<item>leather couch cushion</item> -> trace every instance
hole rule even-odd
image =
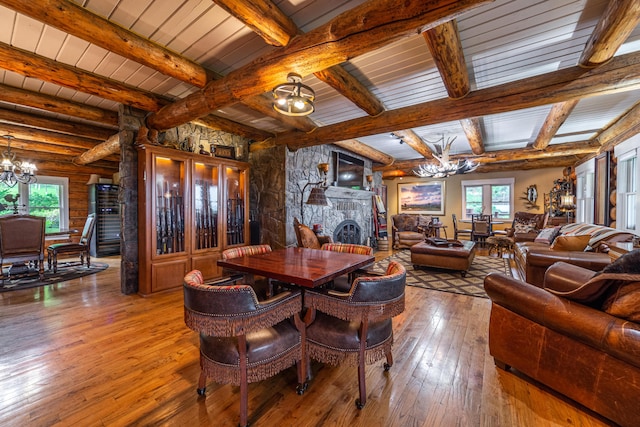
[[[574,236],[559,236],[555,239],[550,247],[551,250],[562,251],[584,251],[588,244],[591,237],[590,235],[578,235]]]

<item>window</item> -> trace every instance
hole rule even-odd
[[[68,178],[38,176],[37,182],[32,184],[19,184],[12,188],[2,185],[0,189],[0,214],[9,214],[13,213],[26,214],[46,217],[46,232],[53,232],[68,229]]]
[[[640,198],[638,198],[638,182],[640,179],[640,169],[638,166],[638,157],[640,153],[640,135],[636,135],[615,146],[614,151],[617,161],[617,167],[616,182],[617,186],[616,211],[617,215],[616,222],[616,228],[622,230],[638,235],[638,223],[640,220]]]
[[[472,214],[491,214],[494,218],[503,219],[508,219],[512,217],[513,213],[513,192],[514,178],[508,178],[506,179],[480,180],[468,181],[462,181],[462,202],[463,210],[461,217],[465,219],[470,219]]]
[[[636,231],[636,219],[637,181],[636,167],[637,159],[635,152],[631,156],[623,158],[619,160],[618,171],[619,176],[618,181],[619,188],[618,191],[618,197],[619,209],[622,214],[621,220],[622,229],[632,231]]]
[[[576,222],[581,223],[594,223],[594,208],[595,204],[594,197],[595,169],[595,159],[590,160],[576,167]]]

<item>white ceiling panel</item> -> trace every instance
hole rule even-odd
[[[576,65],[585,45],[609,0],[497,0],[458,16],[457,23],[473,90],[501,85]],[[77,4],[180,54],[223,76],[276,49],[211,0],[74,0]],[[139,88],[170,99],[179,99],[197,91],[195,87],[42,23],[0,6],[0,42]],[[373,94],[388,111],[447,98],[446,90],[423,37],[417,34],[347,61],[341,65]],[[589,139],[635,105],[640,96],[639,91],[582,99],[551,142],[555,144]],[[483,144],[487,151],[509,148],[520,149],[533,142],[551,106],[540,107],[481,117]],[[293,20],[306,33],[366,1],[326,0],[274,0],[274,4]],[[322,127],[368,116],[363,110],[311,74],[302,80],[316,91],[316,110],[310,118]],[[64,98],[111,110],[118,110],[117,102],[48,83],[35,77],[26,78],[14,72],[0,70],[0,83]],[[276,133],[288,130],[288,126],[239,104],[222,108],[216,114],[249,126]],[[469,153],[470,146],[459,122],[455,121],[414,128],[415,132],[424,139],[432,140],[438,135],[456,136],[451,153]],[[356,138],[361,141],[400,160],[421,158],[419,154],[386,133]],[[617,54],[640,52],[640,29],[636,28]]]

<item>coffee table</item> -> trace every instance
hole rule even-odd
[[[410,249],[411,253],[411,261],[415,269],[421,266],[426,267],[433,267],[461,271],[461,276],[464,278],[472,263],[475,256],[475,242],[471,241],[463,241],[461,246],[455,246],[453,242],[448,245],[434,245],[424,242],[413,245]]]

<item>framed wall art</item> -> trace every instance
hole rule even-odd
[[[434,181],[430,182],[398,183],[398,213],[408,213],[436,215],[444,215],[445,211],[445,181]]]

